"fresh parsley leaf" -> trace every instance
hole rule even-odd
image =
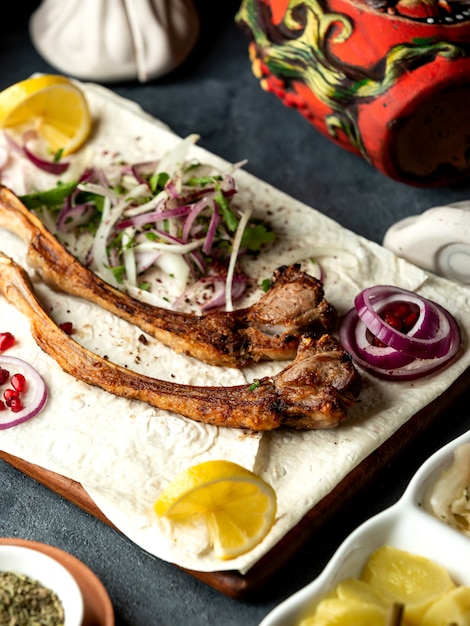
[[[125,267],[121,265],[122,266],[110,267],[110,268],[116,280],[119,284],[123,284],[123,279],[125,275]]]
[[[262,224],[256,224],[250,223],[245,229],[242,236],[241,247],[249,250],[253,252],[259,252],[262,246],[275,240],[275,233]]]
[[[261,283],[261,287],[264,292],[267,293],[271,286],[271,279],[267,278],[269,279],[263,279]]]

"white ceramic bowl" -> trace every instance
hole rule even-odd
[[[0,545],[0,571],[6,571],[27,576],[55,592],[63,604],[65,615],[65,626],[81,626],[83,621],[84,607],[82,594],[78,585],[74,578],[64,566],[50,556],[30,548],[10,545]]]
[[[458,531],[439,520],[421,506],[430,487],[445,469],[452,464],[455,449],[464,443],[470,442],[470,433],[466,433],[439,450],[424,463],[414,476],[402,497],[397,503],[363,523],[341,544],[319,577],[279,605],[264,618],[259,626],[297,626],[301,620],[312,613],[312,608],[318,600],[345,578],[359,576],[368,558],[375,549],[386,544],[426,557],[444,566],[457,584],[470,585],[470,539]]]

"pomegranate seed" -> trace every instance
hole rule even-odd
[[[14,398],[11,398],[10,403],[10,407],[11,411],[16,413],[17,412],[21,411],[23,409],[23,405],[21,399],[18,397]]]
[[[19,373],[17,373],[13,375],[11,379],[11,383],[14,389],[19,393],[26,391],[27,385],[26,379],[23,374]]]
[[[408,333],[415,324],[418,318],[419,312],[416,307],[404,302],[400,302],[391,305],[384,311],[380,314],[383,320],[395,329],[403,333]]]
[[[72,322],[63,322],[65,323],[61,323],[59,326],[63,332],[70,336],[73,332],[73,326]]]
[[[8,380],[10,375],[9,371],[5,369],[0,367],[0,385],[1,385],[5,384]]]
[[[393,328],[397,330],[401,330],[402,326],[402,322],[400,318],[393,313],[391,312],[386,312],[384,317],[384,321],[390,325]]]
[[[418,318],[418,314],[413,312],[410,312],[404,319],[404,325],[406,329],[406,331],[408,331],[413,327],[416,322]]]
[[[410,308],[408,304],[404,303],[399,303],[395,305],[395,306],[392,310],[395,315],[401,318],[407,317],[405,316],[409,314]]]
[[[13,397],[14,398],[19,398],[19,392],[13,389],[9,388],[4,391],[4,398],[6,402],[7,406],[11,406],[10,403]]]
[[[2,411],[6,410],[6,406],[4,402],[2,401],[4,400],[0,400],[0,411]]]
[[[12,333],[8,332],[3,332],[5,333],[0,333],[0,351],[2,352],[13,346],[15,342],[15,338]]]

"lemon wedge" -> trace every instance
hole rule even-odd
[[[234,558],[251,550],[267,535],[274,522],[276,511],[276,495],[274,489],[258,475],[235,463],[224,460],[212,460],[189,467],[175,478],[166,488],[155,503],[154,508],[157,515],[166,518],[178,526],[198,523],[205,524],[216,557],[225,560]]]
[[[92,118],[86,98],[82,90],[73,82],[65,77],[58,75],[39,75],[14,84],[0,92],[0,128],[7,128],[20,131],[34,129],[43,140],[47,143],[50,150],[55,153],[60,150],[66,155],[78,150],[84,143],[90,134],[92,126]]]

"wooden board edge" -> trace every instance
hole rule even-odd
[[[444,409],[449,410],[459,397],[470,389],[470,369],[467,369],[444,393],[413,416],[404,424],[385,442],[358,465],[325,497],[306,514],[295,527],[290,531],[244,575],[236,571],[201,572],[180,567],[180,569],[223,594],[238,600],[258,600],[267,598],[267,589],[275,578],[283,572],[288,563],[296,557],[304,546],[343,508],[351,504],[356,495],[373,482],[384,466],[394,461],[427,428],[438,420]],[[79,483],[73,480],[0,450],[0,459],[62,496],[93,516],[120,532],[102,512]]]

